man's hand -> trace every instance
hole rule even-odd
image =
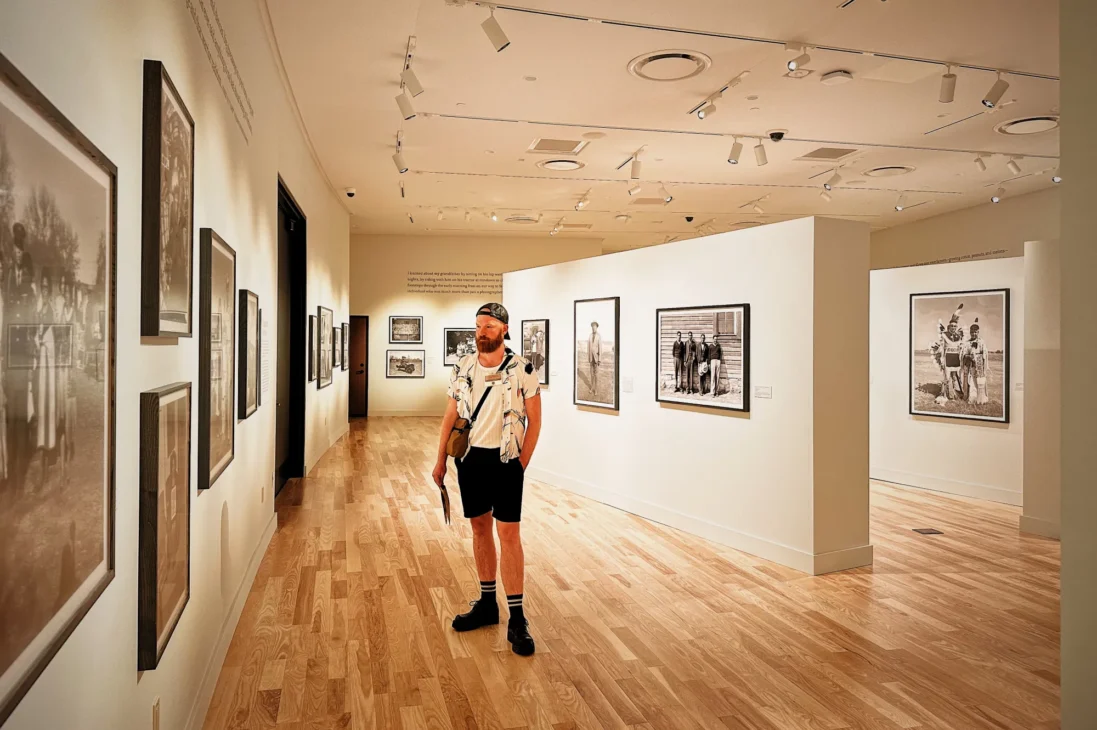
[[[447,472],[447,460],[444,458],[437,462],[432,474],[434,481],[439,488],[444,487],[444,479]]]

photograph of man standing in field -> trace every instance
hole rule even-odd
[[[617,346],[619,302],[617,298],[576,301],[575,306],[575,335],[576,339],[575,360],[575,403],[614,409],[618,408]]]

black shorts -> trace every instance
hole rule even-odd
[[[458,479],[465,518],[473,518],[492,512],[496,520],[504,522],[520,522],[524,477],[524,471],[519,460],[515,458],[506,463],[502,463],[499,448],[479,448],[473,447],[464,458],[456,460]]]

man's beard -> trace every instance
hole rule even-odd
[[[503,334],[494,339],[487,337],[478,337],[476,341],[478,352],[482,354],[490,354],[496,352],[503,344]]]

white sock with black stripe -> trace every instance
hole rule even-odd
[[[520,622],[524,620],[523,599],[523,594],[507,595],[508,606],[510,613],[510,622]]]

